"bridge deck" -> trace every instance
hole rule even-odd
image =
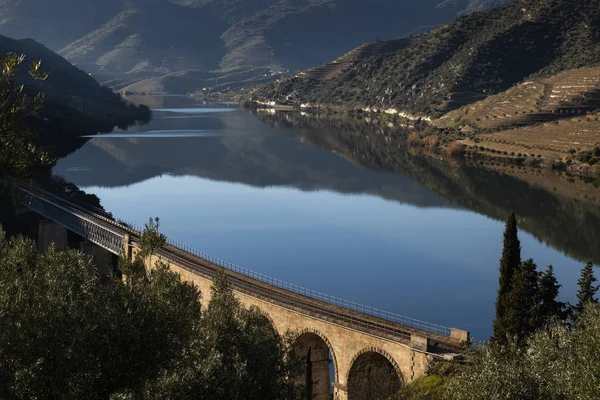
[[[460,342],[455,338],[451,338],[449,328],[412,319],[343,300],[306,289],[244,269],[192,250],[185,246],[172,242],[158,253],[167,262],[171,261],[193,273],[211,279],[215,276],[218,270],[225,268],[234,289],[241,292],[268,302],[320,319],[356,330],[410,345],[412,333],[433,340],[434,353],[461,352]],[[32,189],[17,182],[18,187],[25,196],[21,201],[24,205],[64,226],[68,229],[73,229],[72,221],[65,223],[68,214],[86,222],[85,229],[74,229],[75,233],[85,236],[89,233],[94,233],[86,238],[116,254],[122,255],[123,251],[115,251],[114,234],[120,235],[123,239],[128,234],[133,245],[138,241],[141,230],[120,221],[115,221],[112,216],[104,211],[77,204],[38,188]],[[108,245],[100,242],[106,241],[105,235],[99,234],[99,230],[108,232],[110,237]],[[88,232],[90,224],[95,228]],[[44,203],[42,211],[40,203]]]

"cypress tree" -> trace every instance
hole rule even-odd
[[[536,305],[539,294],[539,274],[537,271],[537,265],[530,259],[521,264],[520,268],[513,275],[511,291],[507,295],[505,299],[506,308],[503,320],[504,337],[499,338],[501,343],[508,337],[516,337],[521,342],[526,336],[534,331],[536,327]]]
[[[498,341],[503,342],[508,334],[507,329],[506,313],[508,305],[508,296],[512,288],[513,277],[520,267],[521,261],[521,249],[520,242],[518,238],[518,231],[516,217],[513,211],[507,218],[504,234],[503,252],[500,261],[499,269],[500,273],[499,280],[498,294],[496,302],[496,317],[493,323],[494,333],[494,338]]]
[[[553,271],[553,266],[549,265],[546,271],[541,274],[540,281],[537,303],[535,322],[536,328],[542,328],[550,321],[556,319],[562,321],[567,318],[566,308],[566,304],[557,300],[557,299],[561,285],[559,285]]]
[[[581,277],[578,281],[579,289],[577,293],[578,304],[573,308],[574,320],[579,316],[587,303],[598,303],[598,300],[594,297],[600,286],[593,284],[598,281],[593,272],[593,264],[588,261],[581,272]]]

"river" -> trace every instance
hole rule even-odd
[[[254,115],[229,104],[200,105],[182,97],[144,98],[154,110],[154,119],[147,125],[92,138],[78,150],[58,162],[53,172],[98,196],[104,208],[122,219],[141,225],[151,217],[160,216],[161,230],[169,237],[204,252],[267,275],[331,295],[433,323],[470,330],[477,340],[485,340],[491,335],[504,224],[503,219],[512,209],[518,213],[523,228],[520,232],[523,258],[534,258],[541,270],[553,263],[564,301],[574,301],[580,270],[586,260],[599,261],[600,208],[595,198],[597,189],[578,182],[567,182],[536,172],[518,178],[490,168],[461,165],[410,152],[369,128],[333,123],[298,123],[287,115]]]

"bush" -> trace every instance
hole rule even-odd
[[[437,148],[438,143],[438,139],[437,138],[432,136],[427,136],[423,141],[424,145],[429,148],[433,150]]]
[[[447,379],[437,375],[427,375],[429,376],[424,376],[407,385],[403,386],[397,394],[390,399],[392,400],[442,400]]]
[[[596,400],[600,378],[600,307],[590,304],[586,308],[577,324],[572,329],[557,323],[533,334],[527,341],[524,347],[518,347],[514,341],[505,346],[485,346],[475,358],[473,364],[462,373],[448,382],[445,392],[445,398],[449,400],[499,400],[503,399],[536,400],[542,399],[557,400]]]
[[[408,145],[413,146],[421,146],[423,145],[423,141],[420,136],[417,132],[413,132],[408,135],[407,140]]]
[[[453,156],[458,156],[463,154],[465,150],[466,146],[463,144],[456,141],[449,145],[447,150],[450,155]]]

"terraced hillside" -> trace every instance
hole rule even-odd
[[[415,45],[421,40],[418,38],[406,38],[397,40],[379,41],[364,44],[354,49],[348,53],[327,64],[320,65],[300,73],[300,76],[304,76],[316,80],[326,80],[333,79],[349,69],[359,61],[372,57],[381,56],[396,52]]]
[[[499,94],[448,113],[433,122],[438,127],[448,127],[455,124],[466,125],[480,129],[488,130],[499,129],[514,126],[525,126],[565,118],[574,115],[580,115],[600,109],[600,66],[565,71],[550,77],[527,81]]]
[[[465,139],[460,142],[483,153],[494,154],[501,154],[505,156],[543,158],[545,163],[555,160],[567,160],[572,156],[576,158],[578,154],[589,152],[600,145],[600,111],[598,113],[562,120],[523,127],[504,130],[498,132],[477,134],[475,139]]]

